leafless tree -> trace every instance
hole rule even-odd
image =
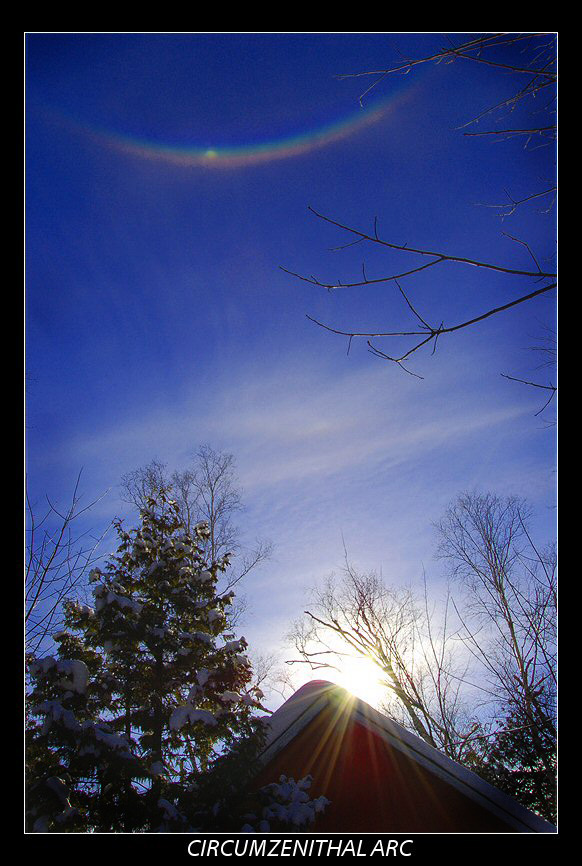
[[[530,727],[531,738],[539,760],[551,771],[555,761],[557,658],[556,628],[557,596],[555,549],[538,550],[528,528],[528,511],[524,502],[514,497],[501,498],[490,494],[464,494],[451,506],[438,526],[440,537],[439,555],[449,563],[453,577],[464,591],[462,601],[455,605],[462,628],[463,641],[483,670],[492,699]]]
[[[52,634],[60,628],[63,616],[62,603],[78,595],[82,589],[91,566],[99,558],[98,547],[109,528],[98,538],[93,537],[89,531],[75,533],[76,522],[97,503],[98,499],[82,507],[79,491],[80,473],[68,506],[63,511],[46,498],[47,506],[39,518],[26,490],[26,511],[25,618],[25,642],[27,653],[36,654],[47,649]]]
[[[297,655],[287,663],[307,665],[311,670],[340,669],[345,656],[366,657],[378,667],[389,698],[382,708],[428,743],[486,775],[492,773],[490,755],[521,763],[516,772],[527,786],[540,789],[526,801],[544,815],[544,799],[552,796],[556,758],[556,620],[557,598],[555,551],[552,545],[541,551],[535,544],[528,527],[528,510],[523,500],[474,493],[461,495],[450,507],[437,527],[440,541],[437,554],[447,563],[452,586],[440,606],[431,599],[426,578],[422,598],[408,589],[387,585],[376,573],[360,574],[347,562],[339,577],[334,574],[312,592],[311,603],[289,633]],[[523,794],[522,782],[508,776],[517,768],[508,766],[506,789],[517,795]]]
[[[235,461],[233,455],[216,451],[208,445],[201,445],[192,457],[191,467],[169,473],[166,465],[155,459],[145,467],[130,472],[122,477],[121,486],[122,496],[125,501],[141,508],[149,496],[156,491],[170,491],[180,507],[180,515],[186,527],[190,530],[198,521],[207,521],[211,534],[206,544],[205,555],[209,562],[215,561],[227,553],[236,554],[236,561],[225,575],[225,583],[221,590],[227,592],[242,581],[251,570],[271,556],[272,543],[258,538],[251,549],[243,549],[238,528],[233,521],[235,515],[243,510],[242,493],[237,484]],[[237,608],[239,618],[244,606],[244,599],[238,599]]]
[[[249,656],[253,673],[253,686],[258,687],[262,693],[261,700],[266,695],[271,697],[275,694],[284,699],[288,698],[295,690],[288,673],[288,668],[280,656],[272,651],[264,652],[248,650],[246,654]]]
[[[362,263],[360,276],[343,281],[323,279],[282,268],[287,274],[328,291],[385,284],[394,285],[412,321],[411,327],[383,327],[372,331],[354,328],[340,329],[308,315],[308,319],[323,329],[346,339],[348,354],[354,339],[364,339],[369,352],[378,358],[392,362],[411,375],[423,378],[409,368],[409,359],[421,349],[430,346],[434,355],[440,337],[473,327],[486,320],[555,290],[557,284],[555,271],[543,267],[528,243],[507,233],[507,238],[523,247],[532,265],[518,268],[500,262],[404,242],[397,242],[382,235],[376,216],[369,227],[354,226],[351,222],[334,218],[310,207],[309,211],[318,219],[347,234],[348,240],[334,250],[344,250],[359,245],[403,259],[403,266],[389,264],[381,276],[368,277],[366,264]],[[464,136],[491,136],[508,139],[520,136],[529,144],[533,141],[550,144],[556,137],[555,108],[557,74],[556,65],[556,34],[532,33],[492,33],[475,36],[455,44],[451,41],[439,51],[421,57],[405,58],[384,69],[346,74],[339,78],[370,77],[373,81],[360,96],[361,104],[370,92],[391,77],[409,74],[422,64],[479,63],[516,80],[516,88],[512,95],[497,104],[483,108],[463,125]],[[442,313],[420,310],[409,289],[404,290],[402,282],[422,273],[440,273],[450,267],[459,268],[473,267],[487,273],[505,275],[511,284],[506,303],[479,307],[473,315],[445,325]],[[502,219],[511,216],[520,208],[533,202],[544,202],[549,213],[555,198],[556,186],[552,183],[518,200],[506,191],[507,203],[487,206],[496,208]],[[518,108],[532,108],[537,121],[524,127],[498,122]],[[551,400],[556,386],[520,380],[531,386],[547,389]],[[485,131],[474,129],[488,119],[495,122],[494,127]],[[519,62],[507,62],[504,52],[510,47]],[[393,351],[385,348],[386,344],[399,347]]]
[[[307,664],[311,670],[340,668],[343,657],[358,656],[368,659],[377,666],[387,693],[385,709],[428,743],[459,760],[468,739],[475,730],[475,725],[466,712],[462,696],[467,669],[466,663],[456,657],[447,621],[448,603],[438,632],[430,618],[427,602],[421,603],[409,589],[389,587],[375,572],[360,574],[347,561],[340,576],[332,575],[313,593],[312,602],[304,617],[293,624],[290,637],[298,654],[289,664]]]

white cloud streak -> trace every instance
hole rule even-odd
[[[215,380],[197,384],[193,395],[119,418],[116,424],[69,441],[55,457],[71,466],[87,466],[90,482],[98,492],[110,486],[113,493],[99,503],[100,512],[110,518],[117,505],[115,487],[123,474],[158,457],[172,469],[186,467],[189,455],[203,442],[234,454],[247,508],[240,521],[244,540],[251,544],[254,537],[268,537],[275,543],[275,557],[249,578],[243,591],[249,598],[249,618],[245,632],[262,650],[274,648],[287,623],[302,612],[305,593],[320,578],[342,565],[344,541],[351,558],[359,568],[383,570],[386,578],[402,584],[419,578],[433,551],[432,525],[453,496],[473,486],[488,486],[500,493],[513,492],[502,485],[516,485],[525,496],[532,491],[542,500],[550,488],[539,484],[540,471],[548,468],[536,454],[534,437],[539,435],[528,404],[514,400],[515,392],[497,392],[493,396],[466,379],[466,370],[458,372],[441,363],[438,373],[421,383],[366,360],[362,365],[350,364],[341,369],[297,363],[259,364],[239,369],[237,377],[216,375]]]

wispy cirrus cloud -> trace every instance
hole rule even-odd
[[[256,495],[285,485],[294,488],[338,477],[361,477],[380,469],[384,472],[427,459],[437,449],[440,462],[448,451],[454,452],[454,460],[461,460],[463,451],[482,436],[490,444],[503,430],[527,417],[528,409],[518,402],[488,403],[480,394],[456,389],[456,400],[443,400],[443,373],[420,385],[398,376],[387,377],[386,368],[371,363],[332,371],[320,365],[281,362],[279,366],[254,364],[238,371],[236,377],[220,378],[197,387],[194,393],[170,404],[142,405],[139,414],[133,409],[100,429],[87,431],[62,446],[68,460],[78,465],[100,464],[110,483],[120,474],[157,458],[178,469],[202,441],[236,454],[240,480],[247,494]]]
[[[67,466],[85,466],[85,485],[97,493],[112,488],[91,513],[91,518],[111,518],[122,507],[117,486],[123,474],[150,462],[154,457],[167,463],[169,469],[185,468],[193,451],[203,442],[234,454],[247,510],[239,517],[244,542],[251,546],[255,537],[271,538],[275,546],[274,558],[251,575],[242,590],[250,602],[244,632],[261,651],[281,650],[284,631],[303,608],[307,590],[325,575],[342,565],[345,546],[356,567],[382,570],[388,579],[400,584],[419,579],[434,553],[433,521],[438,519],[447,503],[464,488],[487,487],[501,493],[517,492],[546,500],[550,483],[543,484],[534,441],[540,430],[532,423],[530,406],[504,391],[488,394],[467,380],[466,372],[440,364],[439,371],[422,383],[388,374],[385,366],[367,363],[331,369],[329,363],[281,361],[251,364],[202,382],[179,399],[130,407],[107,424],[77,434],[45,459]]]

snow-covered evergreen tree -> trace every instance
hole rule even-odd
[[[30,660],[31,687],[27,736],[27,804],[30,829],[37,831],[179,831],[218,827],[240,830],[249,807],[248,786],[265,733],[261,691],[251,686],[252,674],[244,640],[227,631],[227,614],[234,594],[217,594],[217,578],[229,566],[228,554],[212,564],[204,562],[201,551],[209,529],[201,522],[189,534],[180,520],[178,505],[163,493],[145,503],[138,528],[127,532],[118,522],[119,547],[104,569],[93,570],[94,608],[70,602],[66,607],[65,630],[54,636],[59,647],[58,656]],[[311,820],[309,809],[304,810],[305,820]]]

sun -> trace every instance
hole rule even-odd
[[[355,696],[374,707],[378,707],[379,703],[386,697],[386,688],[381,682],[381,673],[379,669],[370,659],[363,657],[345,657],[340,660],[338,671],[329,672],[329,680],[339,685]]]

